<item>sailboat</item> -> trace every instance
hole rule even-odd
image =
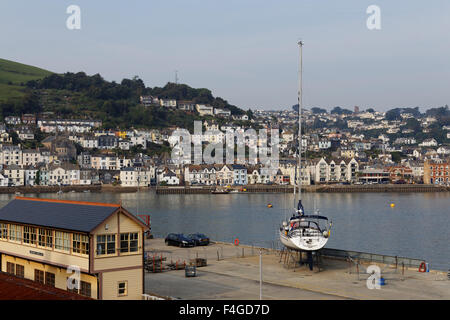
[[[283,222],[279,230],[280,240],[283,245],[290,249],[301,251],[307,251],[309,256],[311,256],[311,252],[319,250],[324,247],[330,237],[331,225],[328,221],[327,217],[316,214],[310,215],[306,215],[302,202],[302,169],[301,161],[302,153],[302,104],[302,57],[303,41],[298,42],[300,53],[299,76],[298,105],[298,123],[299,127],[298,136],[298,166],[299,170],[298,185],[298,193],[299,199],[296,207],[291,217]],[[296,187],[294,186],[294,201],[296,201],[295,191]],[[297,171],[297,166],[295,170]],[[294,180],[294,185],[296,181]]]

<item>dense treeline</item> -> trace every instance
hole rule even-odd
[[[82,92],[87,96],[93,99],[108,100],[112,100],[131,99],[137,102],[140,96],[145,90],[145,86],[142,80],[137,77],[130,79],[123,79],[121,83],[111,82],[106,81],[98,74],[91,76],[86,75],[84,72],[74,73],[69,72],[64,74],[53,74],[40,80],[33,80],[26,83],[27,87],[31,89],[47,89],[66,90],[76,92]]]
[[[38,113],[42,111],[42,108],[39,102],[39,98],[37,94],[30,90],[26,90],[25,94],[22,99],[10,99],[6,102],[0,103],[0,115],[1,119],[9,115],[19,115],[27,113]]]
[[[35,80],[27,82],[27,87],[31,89],[48,89],[65,90],[84,93],[89,98],[109,101],[107,108],[113,108],[123,112],[120,107],[114,108],[114,103],[110,101],[125,100],[138,104],[140,95],[152,95],[161,98],[167,98],[190,101],[201,104],[209,104],[219,108],[227,108],[234,114],[243,114],[244,111],[235,106],[231,105],[225,100],[219,97],[214,97],[210,90],[204,88],[196,89],[184,84],[167,83],[164,87],[146,88],[144,82],[136,76],[132,79],[124,79],[120,83],[106,81],[98,74],[91,76],[87,75],[83,72],[75,73],[53,74],[41,80]]]
[[[161,98],[169,98],[188,101],[200,104],[209,104],[215,107],[229,109],[234,116],[246,113],[237,107],[229,104],[226,100],[213,96],[210,90],[204,88],[196,89],[184,84],[167,83],[164,87],[148,88],[137,76],[131,79],[124,79],[119,83],[106,81],[98,73],[90,77],[83,72],[73,73],[68,72],[64,74],[52,74],[42,79],[28,81],[25,85],[25,96],[21,99],[10,100],[0,104],[0,115],[2,119],[8,115],[21,115],[25,113],[39,113],[45,111],[52,111],[57,116],[77,118],[82,117],[95,117],[102,120],[105,128],[119,128],[139,127],[162,128],[170,126],[178,126],[191,129],[194,120],[201,119],[198,115],[177,110],[170,110],[158,107],[144,108],[140,105],[139,96],[144,95],[152,95]]]

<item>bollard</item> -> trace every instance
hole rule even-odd
[[[244,248],[242,246],[242,257],[244,257]]]
[[[358,280],[360,280],[359,277],[359,265],[357,262],[356,269],[358,277]]]
[[[220,261],[219,250],[217,250],[217,261]]]

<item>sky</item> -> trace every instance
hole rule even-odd
[[[209,88],[213,93],[242,108],[273,110],[288,108],[297,102],[298,70],[298,39],[304,40],[303,61],[303,101],[305,107],[322,107],[330,110],[336,106],[352,109],[357,106],[383,111],[396,107],[419,107],[423,110],[450,104],[450,0],[421,1],[413,0],[321,0],[220,0],[107,0],[34,0],[1,0],[0,5],[0,57],[61,73],[83,71],[90,75],[99,73],[108,81],[118,81],[138,75],[148,87],[163,86],[168,82],[174,82],[177,69],[179,81],[195,88]],[[81,12],[81,30],[70,30],[65,25],[70,15],[66,11],[69,5],[79,5]],[[366,23],[371,14],[365,13],[370,4],[380,7],[380,30],[369,30]]]

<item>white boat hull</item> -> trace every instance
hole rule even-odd
[[[302,236],[298,233],[290,235],[286,235],[285,231],[280,230],[280,240],[283,245],[291,249],[297,250],[308,251],[314,251],[319,250],[324,247],[328,240],[329,239],[320,234],[311,236]]]

